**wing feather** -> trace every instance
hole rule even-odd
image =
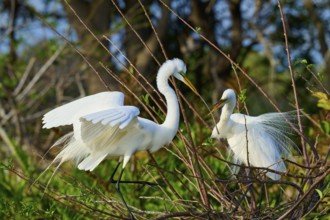
[[[96,167],[99,164],[104,160],[107,155],[108,154],[103,152],[101,153],[95,154],[91,154],[87,157],[81,162],[79,163],[78,168],[78,169],[88,171],[93,171]]]
[[[139,122],[137,118],[139,114],[139,109],[133,106],[118,106],[121,103],[117,102],[117,106],[108,107],[102,110],[95,112],[95,104],[90,104],[94,107],[93,110],[83,115],[80,113],[73,116],[82,115],[75,119],[74,124],[79,131],[79,135],[70,134],[59,141],[58,144],[64,143],[64,149],[60,152],[56,158],[56,161],[63,162],[72,159],[76,160],[79,163],[78,168],[82,170],[87,170],[91,171],[109,155],[122,155],[127,153],[127,148],[130,148],[139,141],[144,134],[139,128]],[[64,121],[57,120],[50,120],[44,126],[51,126]],[[78,105],[73,104],[70,108],[71,112],[74,109],[78,111]],[[65,112],[63,107],[61,111],[57,111],[57,113]],[[132,132],[130,136],[128,136],[128,132]],[[133,147],[132,152],[136,151]],[[137,138],[132,137],[137,135]]]
[[[140,112],[139,113],[139,109],[134,106],[121,106],[117,107],[111,108],[105,110],[89,114],[81,117],[81,120],[85,120],[94,123],[92,124],[100,123],[103,125],[107,125],[113,127],[117,125],[118,125],[120,129],[124,129],[132,120],[134,118],[138,116]]]
[[[124,135],[128,132],[124,129],[131,124],[135,127],[137,122],[137,117],[139,113],[139,109],[133,106],[118,106],[120,107],[111,108],[101,111],[93,113],[80,117],[81,127],[81,137],[83,141],[91,150],[91,152],[98,152],[103,150],[107,148],[109,151],[114,142],[119,141],[123,135]]]
[[[124,94],[120,92],[102,92],[97,94],[84,97],[71,102],[56,108],[53,110],[45,114],[43,118],[43,128],[49,128],[72,124],[78,118],[84,115],[97,111],[103,110],[109,108],[120,106],[123,106],[124,100]]]
[[[234,159],[243,162],[247,165],[247,147],[248,145],[249,157],[254,159],[249,161],[253,166],[270,168],[278,171],[285,172],[286,168],[281,158],[282,155],[286,157],[290,156],[291,153],[289,148],[296,147],[295,143],[287,136],[293,130],[286,120],[287,119],[294,124],[296,116],[295,112],[288,112],[284,113],[270,113],[261,115],[257,117],[249,116],[245,116],[241,114],[235,114],[231,115],[231,120],[235,122],[233,129],[234,133],[228,139],[229,144],[231,149],[234,153]],[[280,175],[271,172],[267,172],[266,175],[273,179],[279,179]]]

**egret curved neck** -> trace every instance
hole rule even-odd
[[[172,88],[165,92],[167,93],[163,93],[165,97],[167,105],[167,114],[164,122],[163,125],[176,131],[177,131],[180,118],[180,111],[178,102],[176,94]]]
[[[237,101],[230,102],[226,103],[223,107],[221,112],[220,121],[220,122],[224,122],[228,121],[231,115],[232,114],[235,107],[235,102]]]
[[[173,130],[176,133],[178,126],[180,118],[180,111],[177,97],[175,91],[169,86],[168,82],[168,78],[166,76],[163,78],[158,78],[157,82],[159,91],[164,95],[166,100],[167,106],[167,113],[166,118],[162,125]]]

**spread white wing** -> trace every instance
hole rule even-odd
[[[110,153],[123,151],[120,155],[127,151],[126,148],[129,147],[133,148],[141,138],[142,140],[142,134],[138,123],[137,116],[140,114],[139,109],[133,106],[120,106],[93,113],[80,117],[81,125],[81,137],[90,154],[79,163],[78,168],[82,170],[92,170]]]
[[[120,92],[102,92],[97,94],[84,97],[61,106],[45,114],[43,118],[43,128],[49,128],[73,124],[75,120],[79,119],[81,116],[89,114],[96,111],[95,110],[99,111],[113,107],[123,106],[124,100],[124,94]]]
[[[296,146],[294,143],[287,135],[292,133],[293,130],[287,122],[286,119],[295,125],[296,113],[297,112],[293,111],[292,112],[276,113],[271,113],[263,114],[259,116],[255,117],[251,116],[245,116],[245,118],[243,114],[235,114],[231,115],[231,119],[239,125],[235,129],[236,135],[241,135],[241,140],[246,140],[246,135],[255,135],[250,137],[252,140],[250,141],[259,141],[258,135],[262,135],[261,137],[267,136],[271,139],[270,143],[274,143],[274,148],[280,153],[287,156],[290,155],[289,147],[295,148]],[[246,127],[249,130],[246,134]],[[258,152],[262,152],[261,148]],[[262,145],[259,146],[262,148]]]
[[[100,123],[103,125],[107,125],[113,127],[117,126],[118,124],[120,129],[124,129],[132,120],[134,117],[138,116],[140,112],[138,108],[134,106],[120,106],[112,108],[111,108],[86,115],[81,117],[81,119],[84,119],[93,123],[93,124]]]
[[[291,123],[295,117],[294,112],[289,112],[285,113],[270,113],[261,115],[257,117],[245,116],[242,114],[235,114],[231,115],[231,118],[235,123],[233,127],[235,131],[235,135],[227,139],[236,160],[248,164],[247,159],[248,154],[250,158],[255,158],[248,160],[252,165],[258,167],[266,167],[283,172],[287,171],[285,165],[281,159],[281,156],[290,156],[290,147],[295,147],[295,145],[287,135],[293,130],[285,120],[285,116]],[[280,175],[268,172],[266,175],[273,179],[279,179]],[[249,152],[247,153],[247,146]]]

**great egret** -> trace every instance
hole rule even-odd
[[[292,120],[294,116],[294,112],[276,113],[267,113],[254,117],[238,113],[232,114],[236,104],[236,97],[235,92],[231,89],[224,90],[224,92],[219,102],[215,105],[211,111],[212,112],[223,106],[221,113],[220,119],[216,126],[212,132],[211,138],[223,138],[227,139],[230,149],[233,154],[233,160],[238,164],[242,163],[256,167],[268,168],[280,172],[286,172],[286,167],[281,158],[281,155],[286,156],[290,155],[289,146],[296,146],[286,135],[291,129],[285,119]],[[266,175],[270,178],[274,180],[280,179],[281,175],[271,172],[267,172]]]
[[[125,166],[133,154],[138,151],[148,150],[153,153],[158,150],[163,146],[169,144],[177,133],[179,123],[180,113],[177,96],[174,90],[169,86],[168,80],[171,75],[183,82],[195,92],[196,90],[189,80],[185,77],[186,67],[183,61],[177,58],[165,62],[160,68],[157,75],[157,86],[159,90],[165,97],[167,105],[167,113],[165,121],[160,125],[152,121],[138,116],[140,112],[138,108],[134,106],[124,106],[124,94],[120,92],[103,92],[85,97],[56,108],[44,115],[43,120],[44,125],[43,128],[50,128],[65,125],[73,125],[73,132],[66,135],[57,141],[54,145],[64,144],[63,148],[52,163],[59,162],[58,168],[64,162],[70,160],[74,160],[78,162],[78,169],[88,171],[93,171],[107,156],[120,156],[121,158],[111,177],[112,178],[123,158],[123,165],[116,184],[116,189],[129,213],[131,218],[134,218],[123,197],[120,191],[119,185]]]

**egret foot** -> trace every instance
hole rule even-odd
[[[134,184],[138,184],[142,185],[139,189],[139,190],[143,188],[143,187],[147,185],[147,186],[152,187],[160,185],[156,183],[153,183],[145,181],[132,181],[120,180],[119,182],[122,183]],[[121,163],[122,162],[118,162],[117,166],[116,167],[109,180],[109,184],[113,184],[119,181],[114,179],[114,176],[118,169]]]

